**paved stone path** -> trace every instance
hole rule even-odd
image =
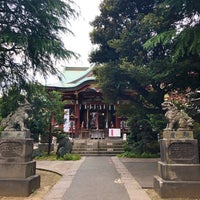
[[[120,175],[116,170],[111,157],[87,157],[84,162],[79,169],[71,184],[70,188],[66,192],[63,199],[66,200],[114,200],[129,200],[129,197],[124,186],[121,181]]]
[[[54,167],[60,168],[62,170],[57,170],[58,173],[62,172],[63,175],[61,179],[50,191],[44,198],[46,200],[91,200],[150,200],[149,196],[145,192],[120,160],[119,158],[115,157],[105,157],[83,157],[80,161],[76,161],[72,163],[66,163],[65,167],[60,165],[59,163],[54,163]],[[44,166],[41,162],[38,166],[38,168],[40,164]],[[50,168],[47,165],[46,168]]]
[[[143,189],[151,188],[155,187],[153,185],[153,177],[156,175],[158,175],[158,164],[157,164],[160,159],[156,158],[120,158],[120,160],[125,166],[129,171],[131,174],[141,186]]]

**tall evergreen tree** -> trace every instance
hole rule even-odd
[[[100,8],[101,14],[95,18],[95,20],[91,23],[94,28],[90,35],[93,43],[98,45],[97,50],[92,52],[90,56],[90,61],[97,63],[103,63],[120,60],[120,59],[125,58],[132,62],[139,64],[143,62],[145,57],[144,52],[142,45],[147,38],[148,35],[145,36],[142,29],[140,21],[145,14],[152,12],[154,4],[154,0],[119,0],[108,0],[101,3]]]
[[[200,16],[199,3],[194,0],[191,6],[190,1],[180,0],[175,2],[170,0],[150,1],[142,1],[136,0],[126,1],[118,0],[114,1],[110,0],[102,1],[100,8],[101,14],[93,22],[94,29],[91,33],[91,39],[93,43],[98,45],[98,48],[90,54],[91,62],[98,64],[102,64],[106,63],[107,68],[114,66],[108,62],[114,62],[114,65],[119,67],[124,65],[123,69],[130,75],[130,80],[120,78],[120,72],[118,75],[120,82],[124,81],[124,86],[134,88],[134,84],[129,84],[138,82],[137,78],[141,76],[140,81],[141,91],[150,84],[153,86],[154,90],[160,92],[160,85],[165,85],[163,92],[170,90],[179,88],[184,90],[185,88],[190,87],[193,89],[199,87],[200,70],[199,65],[200,60],[199,51],[199,30]],[[142,73],[145,71],[140,68],[147,70],[148,74]],[[137,68],[137,76],[134,76],[135,70]],[[127,62],[131,64],[127,69]],[[101,86],[104,83],[100,82]]]
[[[58,71],[55,66],[55,61],[59,59],[68,59],[75,55],[72,51],[66,49],[60,37],[60,32],[71,33],[68,25],[71,17],[76,17],[77,13],[72,6],[74,1],[68,0],[15,0],[2,0],[0,3],[0,73],[0,88],[6,88],[11,83],[23,82],[34,77],[36,73],[39,73],[46,77],[49,73],[55,75]]]
[[[199,2],[194,0],[190,1],[184,0],[150,0],[146,1],[140,0],[104,0],[100,6],[101,13],[92,23],[94,28],[91,34],[91,41],[98,46],[96,50],[91,52],[90,57],[90,61],[97,64],[95,72],[99,84],[104,94],[109,101],[118,100],[126,98],[130,100],[129,109],[118,112],[129,115],[129,124],[132,128],[133,140],[141,140],[145,137],[136,137],[143,132],[146,134],[155,134],[154,130],[159,131],[155,129],[155,120],[159,113],[163,112],[161,108],[161,103],[164,99],[164,94],[172,90],[184,90],[187,88],[195,89],[199,86],[200,78],[199,33],[200,13]],[[144,125],[151,124],[151,130]],[[161,123],[160,130],[164,127]],[[132,109],[132,115],[130,115],[130,109]]]

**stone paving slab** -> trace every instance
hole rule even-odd
[[[130,200],[129,196],[124,185],[120,180],[120,175],[117,171],[113,162],[112,161],[111,157],[105,156],[97,157],[99,156],[93,156],[91,157],[86,157],[85,160],[80,167],[75,176],[69,189],[68,189],[63,197],[63,200],[83,200],[81,199],[90,200],[126,200]]]
[[[52,170],[55,166],[58,168],[54,169],[54,171],[58,171],[63,174],[63,175],[60,181],[55,185],[53,187],[49,192],[45,195],[44,200],[62,200],[66,191],[70,186],[75,176],[77,171],[86,158],[84,156],[81,160],[75,161],[48,161],[51,162],[61,162],[59,163],[48,163],[50,164],[46,163],[46,167],[47,169],[49,165],[49,170],[51,168]],[[40,165],[44,164],[45,163],[40,163]],[[50,165],[52,164],[52,166]]]
[[[119,184],[123,184],[129,196],[130,200],[151,200],[147,194],[143,189],[146,188],[151,188],[153,185],[153,176],[157,174],[157,161],[160,159],[140,159],[126,158],[110,157],[110,162],[112,162],[119,175],[114,181],[114,183]],[[44,169],[52,171],[62,175],[61,179],[47,194],[43,200],[61,200],[65,199],[64,195],[69,188],[70,188],[73,181],[77,173],[87,157],[82,157],[82,159],[78,161],[37,161],[36,165],[38,169]],[[101,157],[97,157],[97,159],[99,158]],[[87,200],[87,198],[84,199]],[[98,162],[97,165],[98,167]]]
[[[136,180],[131,174],[127,168],[125,166],[120,160],[118,157],[112,157],[112,161],[114,162],[115,166],[115,167],[121,176],[121,182],[124,184],[129,195],[130,200],[150,200],[150,197],[148,195],[142,188]]]
[[[158,174],[158,166],[157,164],[160,159],[154,158],[120,158],[120,160],[125,166],[129,171],[131,174],[137,181],[141,186],[143,189],[152,188],[153,188],[153,177]]]

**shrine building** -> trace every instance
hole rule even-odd
[[[65,121],[63,125],[63,131],[67,133],[74,138],[106,138],[110,136],[122,137],[122,132],[127,128],[124,119],[120,118],[115,115],[117,103],[113,104],[108,104],[104,102],[103,96],[99,88],[95,84],[95,78],[92,73],[93,67],[66,67],[61,79],[58,83],[52,84],[48,84],[47,89],[51,90],[55,90],[61,92],[63,100],[66,101],[65,110],[64,109],[65,114],[64,117]]]

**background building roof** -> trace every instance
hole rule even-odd
[[[68,88],[68,89],[77,87],[85,82],[91,81],[95,81],[95,78],[92,72],[93,68],[93,66],[91,67],[65,67],[65,69],[61,76],[61,80],[55,83],[48,83],[47,87],[64,88]]]

